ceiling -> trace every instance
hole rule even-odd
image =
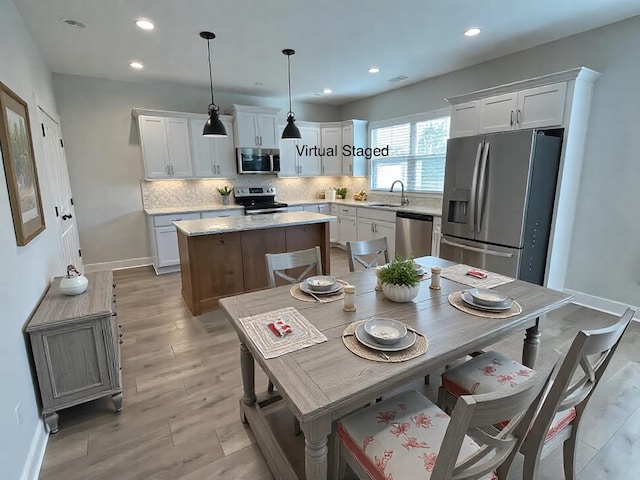
[[[358,98],[366,97],[640,14],[640,2],[636,0],[539,0],[526,2],[518,0],[333,0],[295,2],[291,0],[252,1],[240,0],[13,0],[52,72],[139,82],[159,81],[204,87],[209,85],[206,41],[198,37],[201,30],[213,31],[217,37],[211,44],[215,89],[262,96],[287,96],[287,63],[282,48],[293,48],[297,53],[291,57],[292,91],[295,100],[339,105]],[[155,22],[155,29],[147,32],[138,28],[134,21],[142,17]],[[462,32],[470,26],[481,27],[482,33],[475,37],[465,37]],[[59,20],[67,18],[86,24],[86,28],[69,27]],[[134,60],[142,62],[145,69],[136,72],[127,65]],[[380,73],[371,74],[366,71],[373,66],[380,67]],[[393,83],[388,80],[402,75],[409,78]],[[325,88],[331,88],[333,93],[317,95]]]

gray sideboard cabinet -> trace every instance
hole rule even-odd
[[[41,395],[43,418],[52,434],[58,431],[59,410],[102,397],[111,395],[117,413],[122,410],[121,350],[122,336],[117,320],[113,276],[111,271],[88,273],[88,288],[83,294],[68,297],[60,289],[60,277],[55,278],[26,328],[29,337]]]

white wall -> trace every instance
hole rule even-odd
[[[2,390],[0,397],[0,424],[2,428],[2,438],[0,452],[0,478],[10,480],[32,477],[46,442],[44,426],[40,418],[25,339],[22,329],[47,287],[52,277],[64,273],[58,271],[59,264],[49,185],[45,174],[46,170],[34,98],[34,92],[50,112],[55,112],[55,101],[53,95],[50,72],[41,57],[11,0],[0,0],[0,80],[28,103],[37,169],[39,174],[43,205],[47,228],[27,245],[23,247],[17,247],[12,220],[4,169],[0,169],[0,260],[1,269],[0,284],[0,383]],[[24,421],[19,425],[16,418],[15,409],[20,404]]]
[[[130,113],[133,107],[164,110],[207,113],[209,89],[180,86],[160,83],[148,84],[125,82],[69,75],[53,74],[53,83],[63,127],[63,134],[84,263],[89,264],[150,257],[150,252],[145,215],[142,210],[140,183],[142,175],[137,127]],[[286,114],[286,99],[255,97],[216,91],[216,100],[223,112],[230,104],[282,107],[283,124]],[[294,104],[294,110],[298,120],[319,121],[338,120],[338,108],[318,105]]]
[[[638,208],[640,202],[638,150],[640,146],[640,116],[637,111],[640,103],[638,48],[640,44],[640,16],[435,78],[378,96],[344,105],[340,114],[345,118],[362,118],[372,121],[445,107],[444,98],[502,84],[585,65],[604,74],[595,84],[578,207],[576,214],[566,289],[631,305],[640,305],[640,249],[636,246],[640,234],[640,219]]]

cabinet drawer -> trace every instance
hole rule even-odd
[[[201,218],[199,213],[183,213],[180,214],[155,215],[153,220],[156,227],[165,226],[171,226],[173,221],[190,220],[197,220]]]
[[[368,208],[358,207],[358,217],[381,221],[390,222],[395,222],[396,215],[395,211],[385,210],[372,208]]]
[[[339,215],[346,216],[356,216],[357,214],[357,207],[348,206],[342,205],[338,205],[338,211]]]
[[[243,210],[239,209],[227,209],[223,210],[207,211],[201,213],[202,219],[218,218],[225,217],[236,217],[243,216]]]

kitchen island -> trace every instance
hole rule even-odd
[[[196,220],[176,221],[182,284],[182,297],[194,316],[216,308],[221,297],[268,288],[265,253],[278,253],[295,251],[319,246],[321,250],[323,274],[330,274],[329,249],[329,221],[336,217],[310,212],[292,212],[238,217],[230,217]]]

